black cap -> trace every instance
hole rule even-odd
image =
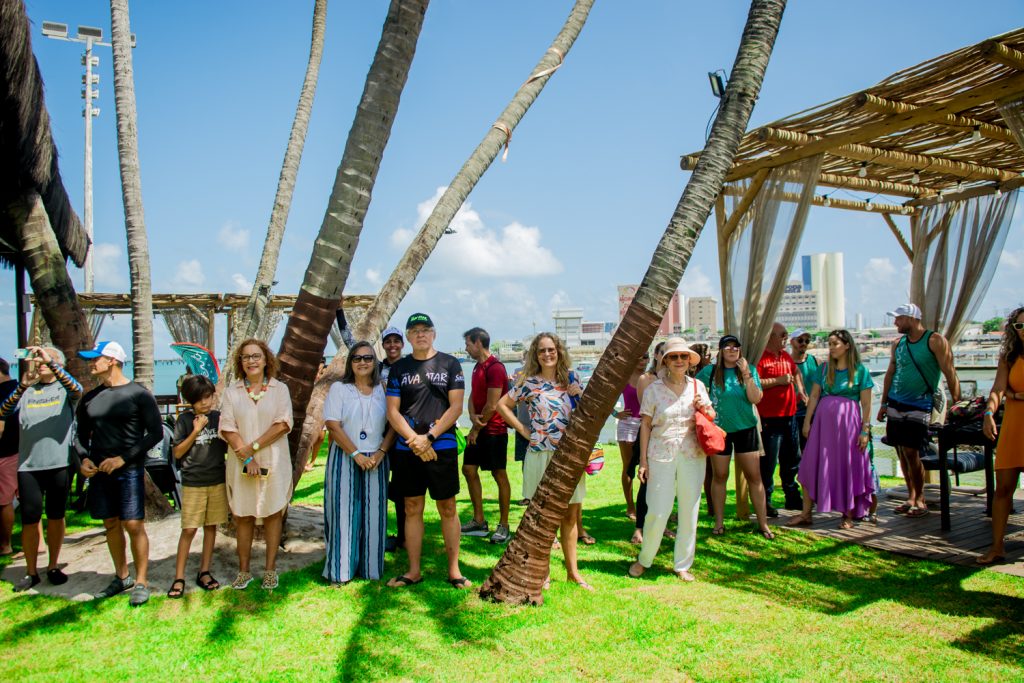
[[[407,330],[416,325],[424,325],[434,329],[434,325],[430,317],[424,313],[414,313],[408,318],[406,326]]]
[[[718,344],[718,347],[720,350],[724,348],[729,344],[733,344],[737,346],[742,346],[739,338],[734,335],[726,335],[721,337]]]

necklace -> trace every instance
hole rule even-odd
[[[266,395],[269,381],[265,376],[264,376],[259,392],[254,393],[251,387],[252,386],[248,378],[244,378],[244,387],[245,385],[247,395],[256,403]]]

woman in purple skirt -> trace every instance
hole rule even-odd
[[[835,330],[828,336],[829,356],[827,363],[820,367],[811,392],[803,425],[803,435],[808,438],[802,457],[797,478],[803,488],[803,511],[788,522],[789,526],[808,525],[812,523],[812,505],[816,504],[819,512],[842,512],[841,529],[853,528],[853,521],[868,514],[874,489],[868,450],[873,381],[866,367],[862,364],[854,341],[847,330]]]

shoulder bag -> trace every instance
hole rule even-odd
[[[726,432],[701,412],[697,410],[696,401],[698,394],[697,382],[694,378],[694,404],[697,440],[706,455],[715,455],[724,451],[725,447]]]

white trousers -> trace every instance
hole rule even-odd
[[[678,527],[674,550],[674,572],[688,571],[694,562],[699,506],[705,473],[706,457],[693,458],[677,454],[672,462],[648,461],[647,503],[648,510],[643,530],[643,543],[637,560],[645,569],[650,567],[659,548],[674,503],[677,497],[679,502],[678,517]]]

